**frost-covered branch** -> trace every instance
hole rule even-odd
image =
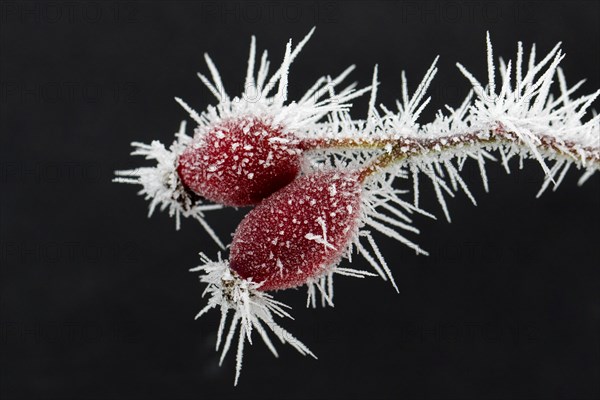
[[[505,62],[501,59],[498,66],[494,63],[491,41],[487,35],[488,82],[485,87],[459,63],[459,68],[474,87],[457,110],[447,106],[445,112],[439,110],[433,122],[422,125],[416,121],[430,100],[425,94],[437,71],[435,60],[412,96],[408,95],[406,75],[402,74],[402,100],[396,102],[397,112],[380,105],[380,110],[370,107],[368,121],[356,121],[341,113],[331,116],[329,125],[322,125],[320,131],[305,141],[304,146],[315,151],[334,150],[365,151],[382,150],[368,162],[362,173],[362,179],[379,174],[390,174],[405,178],[408,170],[414,181],[414,202],[418,206],[418,174],[423,173],[430,179],[446,215],[450,219],[443,197],[444,192],[452,196],[459,186],[475,202],[460,174],[464,161],[470,158],[478,162],[485,189],[489,189],[484,165],[488,161],[497,159],[492,154],[497,152],[505,169],[510,173],[509,160],[514,157],[521,159],[532,158],[539,162],[547,176],[539,195],[553,182],[556,188],[572,166],[585,171],[579,181],[580,185],[600,168],[600,116],[594,114],[589,118],[590,108],[600,91],[572,99],[572,94],[582,85],[583,80],[569,88],[563,72],[558,66],[563,57],[558,44],[541,61],[536,62],[535,45],[531,51],[526,70],[523,65],[523,45],[519,43],[514,68],[512,61]],[[549,91],[557,81],[559,93],[555,98]],[[374,98],[376,91],[372,90],[370,104],[375,104]],[[501,75],[498,83],[496,76],[497,70]]]
[[[215,307],[222,312],[216,339],[222,362],[237,335],[235,384],[240,375],[245,342],[252,343],[252,333],[256,330],[273,354],[278,356],[267,330],[305,355],[313,355],[307,347],[274,321],[274,316],[290,317],[286,307],[267,292],[307,285],[307,306],[315,306],[320,293],[322,305],[333,305],[333,275],[341,275],[363,278],[374,273],[340,266],[343,259],[352,262],[355,252],[379,275],[398,289],[390,267],[377,244],[375,233],[391,238],[420,254],[428,254],[408,236],[420,234],[411,217],[415,214],[436,218],[419,207],[420,176],[425,176],[431,183],[447,220],[451,220],[445,198],[462,190],[475,205],[476,201],[461,175],[467,159],[477,162],[485,190],[489,190],[485,164],[497,160],[510,172],[510,159],[535,159],[546,173],[539,195],[552,184],[556,189],[571,168],[583,170],[580,185],[600,168],[600,116],[590,109],[600,92],[574,97],[583,81],[569,87],[559,64],[564,57],[559,44],[539,61],[533,46],[526,62],[522,44],[518,42],[516,60],[495,62],[491,41],[487,34],[487,76],[485,86],[460,64],[456,65],[472,86],[462,105],[439,110],[431,123],[418,122],[431,99],[426,93],[437,72],[437,57],[411,95],[403,72],[399,99],[393,109],[377,103],[378,75],[376,66],[370,86],[356,91],[354,84],[337,90],[354,67],[348,68],[335,78],[323,76],[297,101],[288,100],[289,68],[312,34],[312,30],[295,48],[289,41],[280,67],[270,76],[267,52],[257,61],[255,38],[251,42],[243,94],[231,99],[211,58],[204,56],[211,76],[198,75],[219,102],[198,113],[181,99],[176,99],[197,124],[193,138],[185,134],[185,124],[169,148],[154,140],[150,145],[134,142],[135,154],[157,161],[156,166],[118,172],[115,181],[143,185],[140,193],[150,200],[150,215],[156,207],[168,209],[179,225],[180,215],[196,218],[219,245],[224,247],[204,219],[204,212],[222,206],[254,206],[236,229],[229,250],[229,260],[212,261],[201,253],[203,265],[191,270],[201,273],[200,281],[206,285],[207,305],[198,313],[197,318]],[[350,114],[351,100],[370,92],[366,120],[354,119]],[[412,181],[412,190],[399,190],[396,183]],[[202,197],[219,204],[203,204]],[[234,314],[227,329],[229,310]]]

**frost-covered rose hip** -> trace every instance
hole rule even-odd
[[[191,270],[205,273],[199,279],[209,285],[204,292],[210,294],[208,305],[201,310],[197,318],[216,306],[222,311],[217,344],[219,349],[229,310],[233,310],[233,318],[224,344],[221,360],[226,355],[238,325],[240,326],[236,370],[236,383],[241,368],[244,340],[251,340],[251,331],[256,329],[272,352],[276,352],[265,331],[264,324],[284,343],[289,343],[303,354],[312,354],[304,345],[275,322],[272,315],[289,316],[284,309],[285,305],[276,301],[267,292],[305,285],[309,287],[308,303],[315,303],[315,291],[319,290],[324,301],[332,305],[333,293],[332,274],[339,274],[360,277],[373,274],[364,271],[339,267],[342,257],[350,256],[353,245],[383,278],[393,280],[389,269],[368,231],[361,231],[364,226],[368,226],[423,252],[394,230],[378,222],[376,218],[383,218],[387,224],[394,223],[409,230],[415,229],[389,216],[378,217],[374,209],[380,204],[382,197],[391,195],[385,180],[369,180],[371,170],[364,169],[342,169],[325,170],[302,176],[268,197],[247,214],[236,230],[231,244],[229,261],[211,261],[202,254],[203,265]],[[407,218],[401,210],[393,209],[396,217]],[[360,241],[361,236],[365,238],[373,254]],[[415,207],[405,206],[412,211]]]
[[[228,311],[233,309],[234,315],[223,348],[221,361],[227,353],[236,329],[240,325],[237,354],[236,384],[241,370],[244,343],[245,339],[251,340],[251,331],[256,329],[272,352],[277,354],[264,328],[263,323],[284,343],[289,343],[302,354],[312,354],[305,345],[273,321],[273,314],[290,317],[284,309],[285,305],[275,301],[266,291],[284,289],[314,282],[335,268],[358,229],[362,188],[358,173],[350,172],[327,171],[300,177],[262,202],[246,216],[236,231],[232,242],[230,262],[212,262],[202,254],[205,264],[192,270],[206,272],[200,280],[209,284],[205,293],[210,293],[208,305],[198,313],[197,318],[213,307],[221,308],[221,319],[217,341],[218,350],[225,327]]]
[[[386,180],[371,176],[374,170],[370,166],[356,170],[336,169],[309,174],[298,178],[263,201],[247,214],[236,230],[230,248],[229,268],[242,279],[246,279],[259,284],[259,291],[279,290],[308,284],[309,286],[322,280],[319,290],[330,302],[333,295],[332,291],[325,290],[326,281],[334,273],[345,273],[349,270],[337,267],[343,256],[349,256],[354,246],[384,279],[388,278],[397,289],[390,271],[369,232],[360,228],[367,226],[407,245],[419,253],[426,253],[390,226],[418,233],[410,224],[410,220],[406,214],[419,209],[407,204],[397,204],[396,208],[384,204],[391,216],[374,209],[382,204],[382,199],[391,201],[395,189],[388,186]],[[363,245],[359,242],[359,237],[365,237],[367,243]],[[356,276],[356,269],[349,273]],[[371,246],[372,253],[366,247]]]
[[[358,227],[362,187],[357,173],[330,171],[301,177],[271,196],[252,210],[244,219],[235,232],[230,251],[230,268],[242,278],[261,283],[260,289],[265,291],[283,289],[303,285],[310,279],[321,276],[340,261]]]
[[[293,136],[284,132],[282,128],[260,118],[249,116],[224,121],[213,127],[209,132],[194,140],[178,158],[177,172],[184,185],[197,194],[214,202],[230,206],[246,206],[255,204],[292,181],[300,171],[300,150],[297,146],[298,142]]]
[[[166,147],[156,140],[149,144],[135,142],[131,144],[135,147],[133,154],[156,160],[156,166],[118,171],[116,181],[143,185],[140,193],[150,200],[150,215],[155,208],[168,209],[171,216],[175,216],[178,228],[180,216],[196,218],[219,245],[221,243],[204,219],[205,211],[223,206],[252,206],[287,184],[298,175],[300,164],[311,164],[300,151],[311,147],[303,146],[308,138],[319,147],[337,124],[329,122],[333,113],[347,111],[351,105],[350,101],[369,91],[371,87],[355,90],[353,84],[345,88],[338,88],[354,67],[349,67],[337,77],[323,76],[298,100],[288,101],[288,77],[291,65],[313,33],[314,29],[294,47],[288,42],[282,64],[269,75],[270,64],[266,50],[261,57],[257,57],[255,38],[252,37],[243,93],[236,97],[230,97],[227,93],[218,70],[209,56],[204,55],[211,77],[197,74],[218,102],[198,113],[181,99],[175,98],[196,123],[193,137],[186,135],[182,127],[171,147]],[[218,204],[202,204],[205,199]]]

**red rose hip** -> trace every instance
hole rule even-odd
[[[265,291],[282,289],[304,285],[309,279],[321,276],[340,261],[358,227],[362,186],[357,173],[327,171],[301,177],[263,201],[249,213],[241,223],[235,233],[230,250],[230,268],[242,278],[261,284],[259,289]]]
[[[182,182],[195,193],[214,202],[230,206],[246,206],[255,204],[292,181],[299,173],[301,152],[297,147],[297,141],[279,127],[255,116],[222,121],[208,132],[195,139],[178,158],[177,171]]]

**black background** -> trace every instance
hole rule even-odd
[[[198,264],[198,250],[216,257],[217,249],[196,223],[185,221],[180,232],[163,212],[147,220],[147,203],[135,194],[138,188],[111,183],[112,170],[140,166],[144,160],[129,157],[131,140],[169,142],[186,113],[172,99],[179,95],[200,111],[213,100],[194,73],[207,70],[201,55],[208,51],[218,65],[229,93],[239,93],[243,84],[250,34],[256,34],[260,50],[268,48],[274,64],[280,63],[288,37],[297,42],[316,24],[317,32],[292,68],[290,94],[297,97],[321,74],[335,74],[354,62],[358,67],[352,78],[367,86],[374,63],[380,65],[380,101],[390,106],[400,93],[400,70],[406,69],[412,90],[438,53],[440,71],[432,86],[432,103],[422,120],[427,121],[442,104],[457,105],[470,87],[453,64],[460,60],[478,77],[485,79],[485,30],[490,30],[496,54],[514,59],[518,39],[544,53],[560,40],[568,56],[562,64],[570,84],[587,77],[582,94],[600,88],[600,3],[577,1],[537,2],[290,2],[17,2],[1,2],[1,194],[0,398],[112,399],[397,398],[481,399],[536,398],[592,399],[600,397],[600,280],[598,239],[600,187],[597,175],[581,188],[575,186],[579,173],[571,172],[560,189],[535,199],[543,174],[534,161],[526,162],[526,169],[507,176],[499,165],[490,166],[491,193],[485,195],[475,169],[467,166],[466,177],[480,204],[475,208],[463,194],[449,202],[453,223],[416,218],[422,233],[416,240],[432,255],[418,257],[390,240],[378,239],[400,285],[400,295],[380,279],[337,278],[335,309],[304,309],[304,290],[277,293],[278,298],[293,306],[296,320],[281,322],[319,355],[319,360],[307,359],[280,345],[280,358],[275,360],[259,341],[247,350],[239,387],[233,388],[234,357],[230,355],[220,369],[214,343],[219,313],[213,312],[199,322],[192,319],[203,303],[197,277],[186,270]],[[227,210],[213,212],[208,219],[223,238],[232,233],[245,210]],[[430,187],[423,190],[424,206],[442,217]],[[366,99],[355,103],[355,117],[365,116]]]

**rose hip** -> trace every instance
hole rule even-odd
[[[339,262],[358,227],[362,187],[357,173],[334,171],[327,171],[301,177],[266,199],[251,211],[240,224],[234,235],[230,253],[230,268],[241,277],[261,284],[260,289],[264,291],[283,289],[303,285],[310,279],[322,275]]]
[[[193,192],[214,202],[230,206],[245,206],[257,204],[263,199],[291,182],[300,171],[300,151],[295,140],[280,127],[258,117],[247,117],[224,121],[193,141],[179,157],[177,167],[178,174],[183,183]]]

